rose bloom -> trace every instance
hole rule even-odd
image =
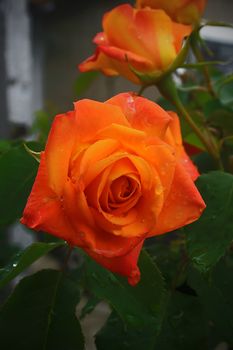
[[[183,39],[191,33],[192,28],[189,26],[173,22],[169,16],[162,10],[156,10],[148,8],[142,9],[133,9],[128,3],[117,7],[104,15],[103,20],[103,32],[97,34],[93,41],[97,46],[95,54],[79,65],[80,72],[95,70],[99,70],[108,76],[121,75],[133,82],[138,84],[142,83],[134,71],[140,72],[140,74],[149,75],[149,80],[153,81],[167,70],[176,58],[182,47]]]
[[[140,278],[137,260],[145,238],[162,234],[176,229],[197,220],[205,207],[203,200],[194,184],[198,171],[185,152],[182,143],[179,120],[175,113],[169,114],[156,104],[144,98],[128,93],[122,93],[103,103],[90,100],[80,100],[74,104],[74,111],[59,115],[54,120],[48,139],[45,151],[41,153],[41,160],[37,176],[23,214],[22,223],[35,230],[42,230],[65,240],[72,246],[78,246],[99,263],[111,271],[128,277],[129,284],[135,285]]]
[[[198,22],[200,18],[204,11],[207,1],[208,0],[151,0],[136,0],[136,7],[139,8],[149,7],[153,9],[162,9],[175,21],[186,24],[193,24]]]

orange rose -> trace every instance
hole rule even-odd
[[[181,49],[184,37],[189,36],[192,27],[173,22],[169,16],[162,10],[156,10],[147,8],[143,9],[133,9],[128,3],[115,8],[103,16],[103,31],[94,38],[94,42],[97,46],[95,54],[79,65],[80,71],[101,70],[104,74],[112,76],[117,75],[121,75],[135,83],[140,84],[141,82],[135,72],[136,70],[142,74],[147,75],[152,82],[169,68],[174,61]]]
[[[136,7],[140,8],[149,7],[153,9],[162,9],[175,21],[186,24],[192,24],[198,22],[200,17],[203,13],[207,2],[207,0],[167,0],[169,1],[161,0],[136,0]]]
[[[81,247],[100,264],[112,271],[126,276],[132,285],[137,283],[140,278],[137,260],[145,238],[165,233],[190,223],[199,218],[205,205],[193,181],[198,175],[197,170],[183,149],[178,118],[175,114],[169,114],[156,104],[144,98],[127,93],[122,93],[103,103],[90,100],[82,100],[74,104],[74,111],[55,117],[45,150],[41,155],[41,161],[36,179],[23,214],[21,222],[31,228],[44,231],[66,240],[69,244]]]

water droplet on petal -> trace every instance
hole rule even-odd
[[[140,280],[140,272],[137,266],[135,269],[131,271],[130,276],[128,278],[128,282],[131,286],[135,286]]]

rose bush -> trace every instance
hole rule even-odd
[[[117,7],[104,15],[103,20],[103,31],[95,36],[94,42],[97,46],[95,54],[79,65],[80,71],[100,70],[105,74],[110,76],[121,75],[135,83],[140,84],[141,82],[135,71],[148,76],[151,81],[162,75],[172,64],[181,50],[183,39],[191,33],[191,26],[181,24],[173,22],[169,16],[162,10],[152,9],[148,8],[142,9],[135,9],[128,4],[124,4]]]
[[[184,151],[181,138],[179,120],[175,113],[168,113],[156,104],[144,98],[128,93],[122,93],[103,103],[90,100],[81,100],[75,103],[74,111],[55,117],[45,150],[41,155],[41,160],[37,176],[21,220],[22,223],[35,230],[41,230],[66,240],[69,244],[81,247],[100,264],[112,271],[126,276],[132,285],[139,281],[140,273],[136,263],[145,238],[170,231],[190,223],[199,218],[205,206],[204,202],[195,186],[194,181],[198,175],[198,171]]]
[[[171,0],[167,1],[161,0],[137,0],[136,7],[140,8],[149,7],[155,9],[162,9],[175,21],[186,24],[193,24],[199,21],[200,17],[203,13],[207,2],[207,0]]]

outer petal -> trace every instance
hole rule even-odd
[[[182,165],[178,164],[177,165],[171,189],[164,206],[160,214],[154,231],[151,236],[161,234],[177,229],[190,223],[198,219],[205,208],[205,204],[202,198],[195,185],[185,170]]]
[[[120,107],[123,112],[126,116],[132,127],[144,131],[149,136],[155,137],[155,136],[159,137],[163,139],[164,135],[169,124],[171,120],[171,116],[157,104],[145,98],[136,95],[132,93],[121,93],[106,101],[106,103],[116,105]]]
[[[51,188],[59,195],[61,195],[63,190],[63,186],[67,178],[70,159],[77,131],[76,127],[75,116],[74,112],[70,112],[68,113],[56,116],[53,122],[52,126],[47,142],[45,150],[45,158],[46,166],[48,173],[48,182]]]
[[[170,145],[174,147],[176,151],[177,157],[180,162],[191,177],[193,181],[195,181],[199,175],[198,169],[196,167],[185,151],[184,147],[183,146],[179,119],[176,113],[172,112],[168,112],[169,114],[172,118],[166,133],[165,139]]]
[[[30,195],[23,213],[23,216],[21,220],[21,223],[33,229],[47,232],[53,235],[63,239],[67,241],[71,244],[79,244],[79,241],[76,237],[76,233],[73,229],[67,216],[63,206],[63,199],[57,196],[55,192],[49,187],[48,183],[48,174],[46,166],[45,155],[46,154],[42,153],[41,160],[37,176],[35,181]]]
[[[109,76],[121,75],[125,77],[129,80],[137,84],[141,83],[140,82],[136,75],[133,72],[130,67],[131,64],[136,70],[142,71],[150,71],[152,66],[152,62],[145,58],[141,56],[135,54],[129,51],[120,49],[116,47],[105,45],[107,46],[99,46],[96,50],[95,54],[90,57],[79,65],[79,69],[81,72],[101,70],[105,74]]]
[[[161,0],[137,0],[136,5],[137,8],[142,8],[148,6],[155,9],[162,9],[166,11],[173,20],[183,23],[188,23],[186,24],[192,23],[198,20],[200,16],[203,12],[206,5],[207,0],[171,0],[167,1]]]
[[[140,273],[139,269],[137,265],[138,258],[143,244],[143,240],[133,249],[127,254],[119,257],[111,258],[106,258],[101,255],[95,254],[91,251],[86,250],[87,253],[95,260],[100,264],[109,270],[115,273],[117,273],[128,277],[128,282],[133,286],[137,284],[139,282],[140,278]]]
[[[81,72],[91,71],[100,70],[105,74],[109,76],[114,76],[119,74],[117,69],[115,68],[114,67],[114,63],[111,58],[107,56],[97,48],[95,54],[91,56],[87,59],[82,62],[78,67]]]
[[[119,107],[110,105],[92,100],[85,99],[75,102],[75,114],[77,121],[77,125],[76,138],[79,144],[80,142],[84,143],[90,141],[92,144],[95,139],[97,133],[104,128],[114,123],[122,125],[129,126],[129,124],[126,118]]]

